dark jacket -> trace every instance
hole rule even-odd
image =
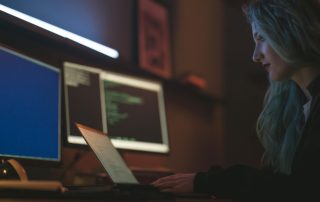
[[[208,193],[212,194],[218,198],[230,198],[236,201],[308,201],[315,197],[320,198],[320,76],[307,87],[312,96],[312,101],[310,110],[310,114],[308,118],[298,147],[292,165],[292,173],[288,176],[280,173],[276,173],[271,169],[259,169],[243,165],[236,165],[226,169],[219,167],[213,167],[207,172],[197,173],[194,183],[194,192]]]

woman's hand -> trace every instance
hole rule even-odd
[[[186,174],[177,174],[168,176],[161,178],[160,178],[151,184],[163,191],[178,193],[189,193],[193,192],[193,183],[196,173],[190,173]]]

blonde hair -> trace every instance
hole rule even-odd
[[[319,67],[320,61],[320,9],[319,3],[315,0],[256,0],[248,4],[246,11],[249,21],[257,26],[263,37],[268,41],[270,45],[277,53],[281,57],[288,63],[297,67],[305,66],[312,67]]]
[[[246,5],[244,11],[250,23],[255,25],[259,29],[260,33],[280,57],[294,68],[307,67],[311,67],[320,68],[320,11],[318,2],[314,0],[255,0]],[[287,174],[291,174],[291,166],[302,134],[304,118],[302,108],[304,101],[304,97],[296,83],[290,80],[284,81],[270,81],[270,85],[266,95],[264,107],[257,121],[257,133],[260,140],[265,149],[263,163],[272,167],[276,171]]]

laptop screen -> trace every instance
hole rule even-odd
[[[109,139],[107,135],[97,130],[84,126],[80,124],[76,124],[78,128],[85,140],[91,148],[107,172],[114,183],[137,184],[139,184],[137,180],[122,158]]]

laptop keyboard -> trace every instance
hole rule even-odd
[[[96,186],[70,186],[66,188],[69,190],[63,193],[64,197],[77,198],[100,199],[104,199],[108,198],[113,199],[139,200],[162,199],[172,199],[174,198],[173,194],[166,192],[161,192],[156,188],[150,185],[130,184],[117,184],[119,185],[107,186],[102,185]]]

